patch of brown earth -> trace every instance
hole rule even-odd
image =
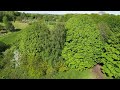
[[[92,72],[96,75],[96,79],[104,79],[103,72],[102,74],[101,68],[102,66],[98,64],[94,66],[92,70]]]

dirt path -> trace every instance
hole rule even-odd
[[[104,79],[103,73],[101,71],[101,65],[97,64],[97,65],[93,67],[92,72],[96,75],[96,79]]]

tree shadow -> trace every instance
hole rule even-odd
[[[8,32],[6,30],[2,30],[1,29],[0,34],[4,34]]]
[[[10,48],[10,45],[5,44],[5,43],[0,41],[0,52],[4,52],[6,49]]]
[[[22,29],[16,29],[11,32],[17,32],[21,30]]]
[[[15,31],[20,31],[22,29],[15,29]]]

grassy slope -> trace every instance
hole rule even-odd
[[[9,33],[1,37],[0,36],[0,41],[4,42],[6,44],[11,44],[16,41],[18,35],[20,31],[19,32],[15,32]]]
[[[53,75],[48,75],[42,78],[51,79],[96,79],[96,76],[93,74],[91,69],[87,70],[80,72],[82,71],[70,70],[66,72],[59,72]]]
[[[1,36],[0,37],[0,41],[4,42],[6,44],[11,44],[16,41],[17,37],[20,32],[20,31],[16,32],[10,32],[5,35]],[[21,23],[17,21],[12,23],[14,24],[12,25],[14,25],[16,29],[23,29],[27,27],[29,25],[26,23]],[[4,24],[2,23],[0,23],[0,24]]]
[[[12,23],[15,27],[17,29],[22,29],[26,28],[27,25],[28,27],[28,23],[22,23],[18,21],[13,22]],[[0,22],[0,25],[5,26],[4,23]]]
[[[0,22],[0,25],[4,26],[4,23]]]
[[[18,21],[14,21],[16,22],[12,22],[16,29],[23,29],[27,27],[28,25],[28,23],[22,23]]]

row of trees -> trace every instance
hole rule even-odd
[[[1,63],[0,77],[5,78],[41,78],[42,76],[55,73],[59,71],[64,71],[69,69],[73,69],[81,71],[91,68],[95,65],[97,64],[101,64],[102,66],[102,72],[108,76],[108,77],[119,78],[120,74],[120,31],[119,33],[120,25],[118,24],[120,20],[120,16],[110,15],[104,14],[106,15],[99,15],[95,14],[87,15],[88,14],[82,15],[72,15],[74,14],[60,16],[50,15],[35,15],[29,14],[23,15],[22,13],[23,17],[33,16],[32,20],[33,19],[37,18],[38,20],[39,21],[33,23],[28,27],[24,30],[22,30],[20,35],[18,35],[18,39],[17,40],[11,48],[5,51],[4,56],[0,63]],[[54,30],[50,30],[46,22],[47,21],[57,21],[57,23],[53,24],[55,28],[52,29]],[[11,23],[7,20],[6,16],[2,19],[6,26]],[[44,20],[39,20],[40,16]]]
[[[103,47],[102,43],[100,39],[100,34],[96,24],[92,19],[92,18],[87,15],[79,15],[74,17],[70,19],[69,19],[66,25],[66,29],[68,29],[66,39],[65,46],[62,52],[62,56],[64,57],[66,61],[66,65],[70,68],[74,69],[81,70],[87,69],[92,67],[97,63],[101,63],[100,54],[101,56],[102,50],[101,48]]]
[[[98,15],[94,15],[94,17],[91,15],[77,15],[68,20],[68,21],[66,25],[66,29],[68,29],[66,39],[65,46],[62,52],[63,59],[64,57],[66,61],[66,65],[70,68],[74,69],[81,70],[87,69],[92,67],[96,64],[100,64],[103,65],[102,69],[103,73],[110,77],[117,78],[119,78],[120,74],[120,51],[119,30],[119,24],[118,24],[120,20],[118,16],[110,15],[104,15],[102,16]]]
[[[13,46],[9,49],[8,49],[4,55],[5,56],[3,61],[6,61],[3,63],[6,63],[5,67],[3,69],[1,76],[5,76],[2,78],[12,78],[15,76],[15,78],[39,78],[44,75],[48,74],[52,74],[63,69],[59,69],[63,67],[63,60],[61,56],[61,53],[64,45],[65,39],[65,31],[64,24],[58,23],[53,31],[50,31],[48,27],[47,26],[44,21],[39,21],[34,23],[24,30],[21,33],[18,37],[19,38]],[[19,54],[17,58],[18,58],[18,61],[13,60],[13,58],[16,54],[15,51],[20,52],[17,54]],[[13,70],[12,72],[13,73],[4,75],[5,71],[7,74],[10,71]],[[16,65],[19,61],[19,65],[17,67]],[[11,74],[14,76],[11,77]],[[7,60],[7,64],[6,62]],[[9,66],[9,70],[8,68]],[[14,73],[14,75],[12,74]],[[24,72],[24,76],[23,74]]]
[[[60,15],[44,14],[28,14],[15,11],[0,11],[0,22],[2,22],[2,18],[5,16],[7,16],[9,21],[17,21],[30,20],[44,19],[46,21],[50,21],[57,22],[55,21],[65,22],[70,18],[73,16],[74,16],[74,14],[70,14]]]
[[[119,70],[120,66],[120,47],[119,49],[120,45],[120,23],[119,25],[120,20],[120,16],[118,14],[117,16],[113,15],[106,14],[101,16],[94,14],[95,15],[91,15],[91,16],[96,23],[97,23],[102,39],[103,45],[104,45],[103,52],[101,56],[102,57],[101,59],[104,64],[103,67],[103,72],[108,76],[115,78],[120,78],[119,75],[120,77],[120,68]]]

